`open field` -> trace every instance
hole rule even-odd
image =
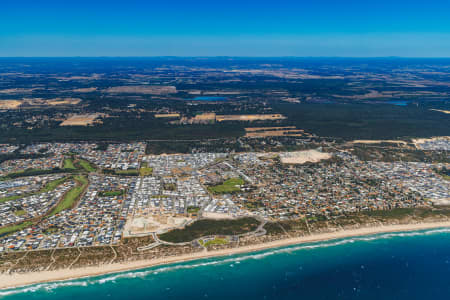
[[[223,245],[228,244],[228,240],[223,238],[215,238],[211,240],[209,240],[205,242],[202,240],[200,240],[201,245],[204,245],[202,246],[207,247],[215,245]]]
[[[56,98],[54,99],[50,99],[46,100],[46,104],[51,106],[68,105],[76,105],[80,103],[81,101],[81,99],[77,98]]]
[[[218,194],[232,193],[240,191],[240,187],[239,186],[244,184],[245,183],[243,179],[239,178],[231,178],[219,185],[213,186],[208,187],[208,189],[211,193]]]
[[[271,120],[281,120],[286,118],[283,115],[279,114],[248,114],[246,115],[216,115],[216,121],[220,122],[227,121],[251,121],[266,120],[264,121]]]
[[[91,163],[85,160],[81,159],[76,163],[79,164],[85,171],[90,172],[95,172],[96,170],[92,165]]]
[[[13,225],[1,228],[0,229],[0,236],[12,233],[29,227],[32,225],[32,222],[24,222],[22,223],[17,225]]]
[[[180,116],[180,114],[178,113],[168,113],[166,114],[154,114],[155,118],[179,118]]]
[[[316,150],[307,150],[305,151],[301,151],[285,153],[281,158],[281,162],[285,164],[303,164],[309,162],[314,163],[318,162],[322,160],[330,159],[332,156],[331,154],[327,153],[320,152]]]
[[[136,234],[150,234],[151,232],[162,233],[172,229],[181,228],[186,224],[192,220],[192,219],[188,217],[178,216],[163,216],[153,215],[151,216],[146,216],[136,217],[128,219],[125,226],[124,235],[125,236]]]
[[[77,181],[77,185],[66,193],[63,198],[54,209],[50,212],[49,216],[55,215],[64,210],[71,208],[75,203],[87,186],[88,185],[88,181],[86,177],[79,175],[73,177]]]
[[[68,118],[59,125],[62,126],[85,126],[93,124],[96,119],[100,117],[101,114],[95,113],[93,114],[74,115]]]
[[[16,100],[0,100],[0,109],[15,109],[19,107],[22,103],[22,101]]]
[[[142,176],[151,176],[153,172],[153,168],[147,167],[141,167],[139,170],[139,175]]]
[[[69,158],[65,159],[64,158],[63,167],[65,169],[70,169],[75,170],[76,168],[73,163],[73,160]]]
[[[109,197],[120,196],[125,194],[125,190],[115,190],[113,191],[100,191],[98,194],[99,196],[104,197]]]

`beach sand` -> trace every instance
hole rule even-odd
[[[345,230],[329,233],[323,233],[300,237],[284,239],[262,244],[258,244],[229,249],[196,253],[184,255],[151,260],[138,261],[72,269],[65,269],[50,271],[34,272],[19,274],[4,274],[0,275],[0,289],[16,287],[38,283],[73,279],[140,269],[160,265],[188,261],[192,260],[212,257],[223,256],[256,251],[267,249],[304,243],[322,241],[349,237],[391,232],[408,231],[445,227],[450,227],[450,221],[442,222],[425,223],[398,225],[391,225]]]

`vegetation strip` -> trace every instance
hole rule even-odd
[[[160,235],[159,238],[164,241],[175,243],[189,242],[205,236],[222,235],[238,235],[256,230],[259,224],[259,221],[251,217],[246,217],[244,218],[229,220],[215,220],[205,219],[199,220],[189,225],[182,229],[175,229],[169,232]]]
[[[234,193],[240,191],[240,187],[238,187],[242,185],[246,182],[241,178],[231,178],[219,185],[213,186],[208,187],[208,190],[212,193],[217,194]]]
[[[87,187],[88,183],[88,179],[84,176],[80,175],[76,175],[73,180],[77,181],[77,185],[66,193],[63,198],[54,209],[50,212],[49,216],[52,216],[57,214],[64,210],[71,208],[75,203],[82,193]]]

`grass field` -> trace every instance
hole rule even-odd
[[[147,162],[142,162],[139,171],[139,175],[142,176],[151,176],[153,172],[153,168],[149,167]]]
[[[66,193],[62,201],[53,209],[49,215],[51,216],[59,213],[64,210],[71,208],[74,204],[83,191],[87,186],[88,185],[88,181],[86,177],[81,175],[77,175],[73,177],[77,182],[76,186]]]
[[[63,168],[66,169],[75,170],[76,168],[74,164],[73,165],[73,160],[69,158],[65,159],[64,158]]]
[[[240,187],[239,186],[244,184],[245,183],[243,179],[241,178],[231,178],[219,185],[213,186],[208,187],[208,190],[212,193],[217,194],[221,194],[232,193],[240,191]]]
[[[90,172],[95,172],[96,170],[91,164],[91,163],[85,160],[81,159],[78,162],[78,163],[85,171]]]
[[[187,212],[190,213],[197,213],[200,209],[200,207],[194,206],[188,206],[187,208]]]
[[[22,216],[26,214],[26,212],[25,211],[21,209],[22,210],[17,210],[13,213],[17,216]]]
[[[215,245],[221,245],[228,244],[228,240],[227,239],[219,238],[215,238],[215,239],[207,241],[206,243],[202,241],[200,243],[205,247],[207,247]]]
[[[153,168],[147,167],[141,167],[139,170],[140,177],[141,176],[151,176],[153,171]]]
[[[28,221],[29,222],[24,222],[20,224],[16,225],[9,226],[1,228],[0,229],[0,236],[1,236],[13,233],[17,231],[19,231],[32,225],[32,222]]]
[[[70,178],[70,176],[66,176],[68,177],[65,177],[51,181],[44,186],[38,193],[42,193],[51,191],[55,189],[58,186],[63,183]]]
[[[0,203],[2,203],[18,199],[22,198],[28,195],[24,194],[22,195],[17,195],[11,196],[0,198]]]

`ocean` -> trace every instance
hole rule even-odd
[[[450,228],[443,228],[411,232],[379,234],[291,246],[244,254],[200,260],[108,275],[61,282],[37,284],[25,287],[0,291],[0,298],[5,300],[32,299],[80,299],[84,300],[119,299],[222,299],[232,300],[243,299],[249,300],[258,299],[384,299],[408,300],[419,299],[450,299]]]

